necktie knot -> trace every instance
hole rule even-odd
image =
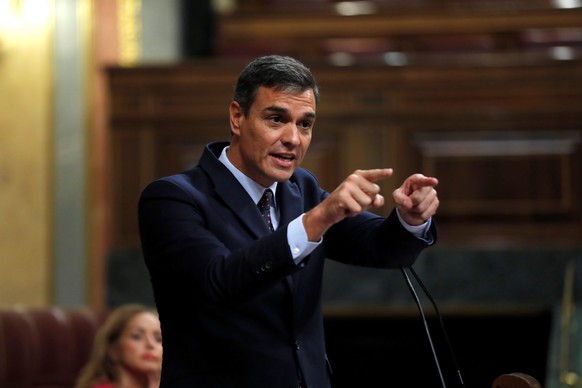
[[[264,191],[263,195],[258,203],[258,206],[262,216],[271,231],[275,231],[274,230],[271,219],[270,210],[271,205],[273,198],[273,193],[270,188]]]

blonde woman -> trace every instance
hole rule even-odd
[[[127,304],[119,307],[112,311],[104,323],[97,332],[90,360],[81,372],[77,381],[76,388],[158,388],[159,384],[162,356],[162,347],[160,323],[157,313],[154,309],[137,304]]]

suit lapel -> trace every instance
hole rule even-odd
[[[296,184],[289,181],[279,183],[277,190],[277,199],[278,207],[280,210],[280,216],[279,225],[286,225],[294,219],[298,217],[303,211],[303,200],[300,194],[300,192]]]
[[[211,143],[205,150],[200,160],[200,165],[207,173],[214,185],[217,194],[231,210],[234,215],[240,220],[241,224],[245,226],[257,237],[270,233],[268,227],[261,216],[259,209],[244,189],[226,167],[218,160],[218,156],[222,150],[228,143]]]
[[[219,180],[217,182],[216,191],[226,204],[240,220],[242,224],[246,225],[257,237],[270,233],[267,225],[261,215],[257,206],[246,192],[240,185],[236,185],[237,189],[233,189],[233,184],[226,184]]]
[[[214,185],[217,194],[240,220],[245,225],[258,237],[271,233],[261,216],[257,206],[236,179],[224,165],[218,160],[218,156],[222,150],[229,143],[213,143],[207,146],[200,160],[200,165],[208,174]],[[279,183],[277,190],[277,205],[280,210],[280,216],[279,225],[285,225],[300,215],[303,211],[303,201],[299,189],[296,184],[289,181]]]
[[[217,194],[240,220],[241,224],[246,225],[255,236],[260,237],[270,233],[269,229],[262,217],[258,208],[244,189],[226,167],[218,160],[218,156],[227,143],[213,143],[206,148],[200,160],[200,165],[208,174],[214,185]],[[279,225],[286,225],[303,213],[303,199],[297,185],[290,181],[280,182],[277,188],[277,205],[280,210],[280,216]],[[301,270],[294,275],[287,276],[286,280],[292,295],[294,292],[293,276],[298,276]]]

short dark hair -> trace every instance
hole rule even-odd
[[[299,61],[291,57],[275,55],[269,55],[257,58],[248,64],[241,73],[238,78],[234,94],[234,100],[240,105],[245,116],[248,116],[250,108],[256,97],[257,91],[260,86],[271,88],[278,90],[301,92],[312,88],[316,103],[319,99],[319,91],[315,80],[309,68]]]

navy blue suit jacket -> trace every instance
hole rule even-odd
[[[281,182],[277,189],[277,201],[280,212],[279,228],[271,234],[256,205],[235,178],[217,158],[227,143],[212,143],[206,147],[198,166],[186,172],[154,181],[143,191],[139,205],[139,223],[143,252],[151,277],[155,299],[161,319],[164,351],[161,387],[298,387],[298,370],[302,375],[308,388],[330,388],[330,371],[325,350],[321,298],[324,258],[365,266],[392,268],[411,265],[427,244],[411,235],[401,226],[394,212],[387,218],[368,213],[348,218],[330,228],[320,245],[298,266],[294,263],[287,241],[287,224],[320,203],[329,194],[320,188],[314,176],[304,169],[298,169],[289,181]]]

